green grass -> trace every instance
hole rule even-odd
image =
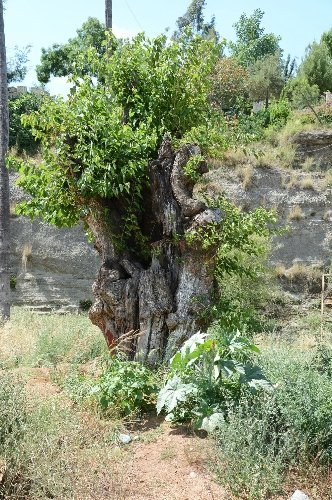
[[[84,363],[107,352],[106,344],[102,334],[98,328],[93,326],[85,315],[59,315],[55,314],[41,315],[18,308],[13,308],[11,320],[0,329],[2,341],[0,347],[0,365],[5,368],[20,366],[38,366],[53,367],[60,363]]]

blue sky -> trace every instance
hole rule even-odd
[[[255,8],[261,8],[265,13],[263,24],[267,32],[272,32],[281,36],[281,45],[287,55],[288,52],[300,62],[306,46],[314,40],[318,40],[323,32],[332,27],[332,0],[250,0],[207,0],[206,19],[215,13],[217,28],[223,38],[234,39],[234,30],[232,26],[243,12],[251,14]],[[89,16],[104,20],[104,0],[7,0],[5,16],[6,43],[9,55],[15,45],[21,46],[32,45],[28,77],[24,83],[30,86],[37,82],[34,69],[39,60],[42,47],[48,47],[54,43],[62,43],[68,40]],[[143,30],[151,37],[163,32],[168,27],[173,30],[177,18],[185,12],[190,0],[113,0],[113,23],[115,33],[119,35],[132,35]],[[51,93],[65,92],[65,83],[56,79],[49,86]]]

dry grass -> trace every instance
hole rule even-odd
[[[288,221],[298,221],[303,219],[304,215],[300,206],[298,205],[296,205],[291,208],[289,213],[288,216]]]
[[[330,188],[332,187],[332,169],[328,169],[325,174],[325,178],[326,184],[327,187]]]
[[[12,216],[12,217],[17,215],[16,212],[17,203],[15,201],[11,201],[13,202],[10,202],[10,216]]]
[[[313,190],[314,188],[314,183],[313,179],[311,175],[306,175],[308,176],[303,177],[300,182],[300,187],[303,189],[308,189]]]
[[[252,166],[251,165],[247,165],[237,169],[237,172],[242,182],[242,186],[244,190],[248,190],[252,185],[254,170]]]
[[[331,222],[332,220],[332,210],[329,210],[325,211],[325,212],[323,216],[323,220],[327,222]]]
[[[308,155],[302,164],[301,169],[306,172],[310,172],[313,170],[314,170],[315,163],[313,157],[309,157]]]
[[[263,143],[256,146],[262,153],[258,158],[257,162],[259,167],[274,167],[284,169],[290,169],[292,166],[295,158],[296,150],[294,145],[290,143],[279,145],[281,144],[275,145]]]
[[[60,315],[54,314],[40,315],[21,308],[12,308],[11,319],[0,328],[1,341],[0,346],[0,365],[6,368],[24,365],[29,366],[53,366],[58,363],[83,362],[98,356],[107,351],[105,342],[101,333],[97,327],[93,326],[85,315]]]

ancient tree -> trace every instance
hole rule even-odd
[[[10,243],[9,238],[9,222],[10,218],[9,209],[9,177],[5,162],[5,158],[8,146],[8,100],[6,55],[4,25],[3,14],[3,4],[2,0],[0,2],[0,135],[0,229],[0,316],[4,319],[8,319],[10,315],[10,288],[9,283],[10,279],[9,264]]]
[[[184,36],[171,43],[163,36],[151,41],[140,35],[133,40],[119,43],[111,36],[112,51],[101,60],[92,48],[77,60],[78,75],[68,100],[50,100],[44,104],[42,110],[26,120],[42,144],[44,160],[36,167],[35,163],[20,162],[21,185],[32,196],[20,206],[21,212],[32,217],[42,217],[50,223],[69,226],[83,221],[101,257],[101,267],[93,288],[95,300],[89,313],[92,322],[100,327],[110,346],[115,346],[120,338],[129,332],[139,332],[137,337],[126,342],[133,357],[154,363],[173,352],[183,341],[205,325],[213,289],[213,245],[217,240],[220,221],[224,224],[221,207],[206,207],[207,203],[193,197],[194,183],[207,168],[197,143],[207,141],[211,112],[209,97],[212,71],[220,52],[214,41],[205,40],[198,36]],[[244,226],[239,219],[235,225],[229,224],[228,236],[238,246],[249,239],[242,234],[236,239],[236,229]],[[224,242],[221,247],[224,254],[222,267],[229,267],[228,247]],[[80,65],[92,68],[97,81],[89,75],[82,76]],[[210,228],[210,246],[200,230],[205,227]]]

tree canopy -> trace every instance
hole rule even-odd
[[[50,80],[51,76],[61,77],[71,75],[78,72],[75,66],[77,57],[84,52],[90,47],[94,47],[95,51],[95,56],[99,58],[105,54],[106,46],[105,25],[95,18],[89,18],[77,32],[77,36],[71,39],[64,45],[54,44],[49,49],[42,48],[41,62],[36,69],[38,80],[42,83],[46,83]],[[91,65],[86,60],[86,64],[81,66],[82,73],[88,73],[92,71]]]
[[[7,78],[8,84],[21,81],[26,77],[27,70],[28,55],[31,47],[27,46],[21,49],[15,46],[15,53],[13,57],[8,61],[7,66]]]
[[[24,120],[31,125],[35,138],[40,139],[43,149],[44,161],[37,167],[31,163],[22,163],[20,184],[30,193],[31,198],[23,203],[21,209],[26,215],[42,217],[49,222],[59,225],[72,225],[92,210],[92,199],[117,199],[124,208],[126,220],[122,227],[123,231],[137,224],[137,215],[140,210],[142,191],[147,181],[147,168],[149,160],[155,156],[163,135],[168,132],[172,137],[180,137],[197,125],[204,124],[209,114],[208,96],[211,85],[210,75],[216,62],[219,52],[215,43],[197,36],[189,39],[185,36],[169,43],[164,35],[150,41],[140,34],[134,40],[119,43],[112,37],[112,57],[101,56],[97,49],[91,48],[76,58],[75,64],[79,76],[73,76],[74,87],[67,101],[60,98],[46,101],[40,110]],[[82,76],[82,69],[87,63],[97,76],[97,81],[89,75]]]
[[[321,93],[322,93],[328,90],[332,90],[332,59],[329,46],[324,42],[324,36],[320,43],[314,42],[307,48],[305,57],[299,69],[299,74],[307,80],[310,85],[317,85]],[[328,39],[328,35],[326,35],[325,39]]]
[[[261,25],[261,23],[264,13],[261,9],[255,9],[252,15],[248,16],[243,12],[238,21],[234,24],[237,38],[235,42],[230,42],[229,46],[232,56],[237,59],[239,63],[246,67],[256,62],[257,60],[273,54],[280,49],[279,45],[280,37],[272,33],[265,33],[265,29]]]
[[[191,0],[191,3],[189,5],[185,14],[177,19],[176,23],[177,25],[177,29],[172,37],[176,38],[180,36],[186,28],[190,28],[192,32],[206,38],[213,38],[217,40],[219,36],[216,31],[215,26],[215,17],[213,16],[210,21],[205,21],[204,15],[204,11],[206,4],[206,0]]]

